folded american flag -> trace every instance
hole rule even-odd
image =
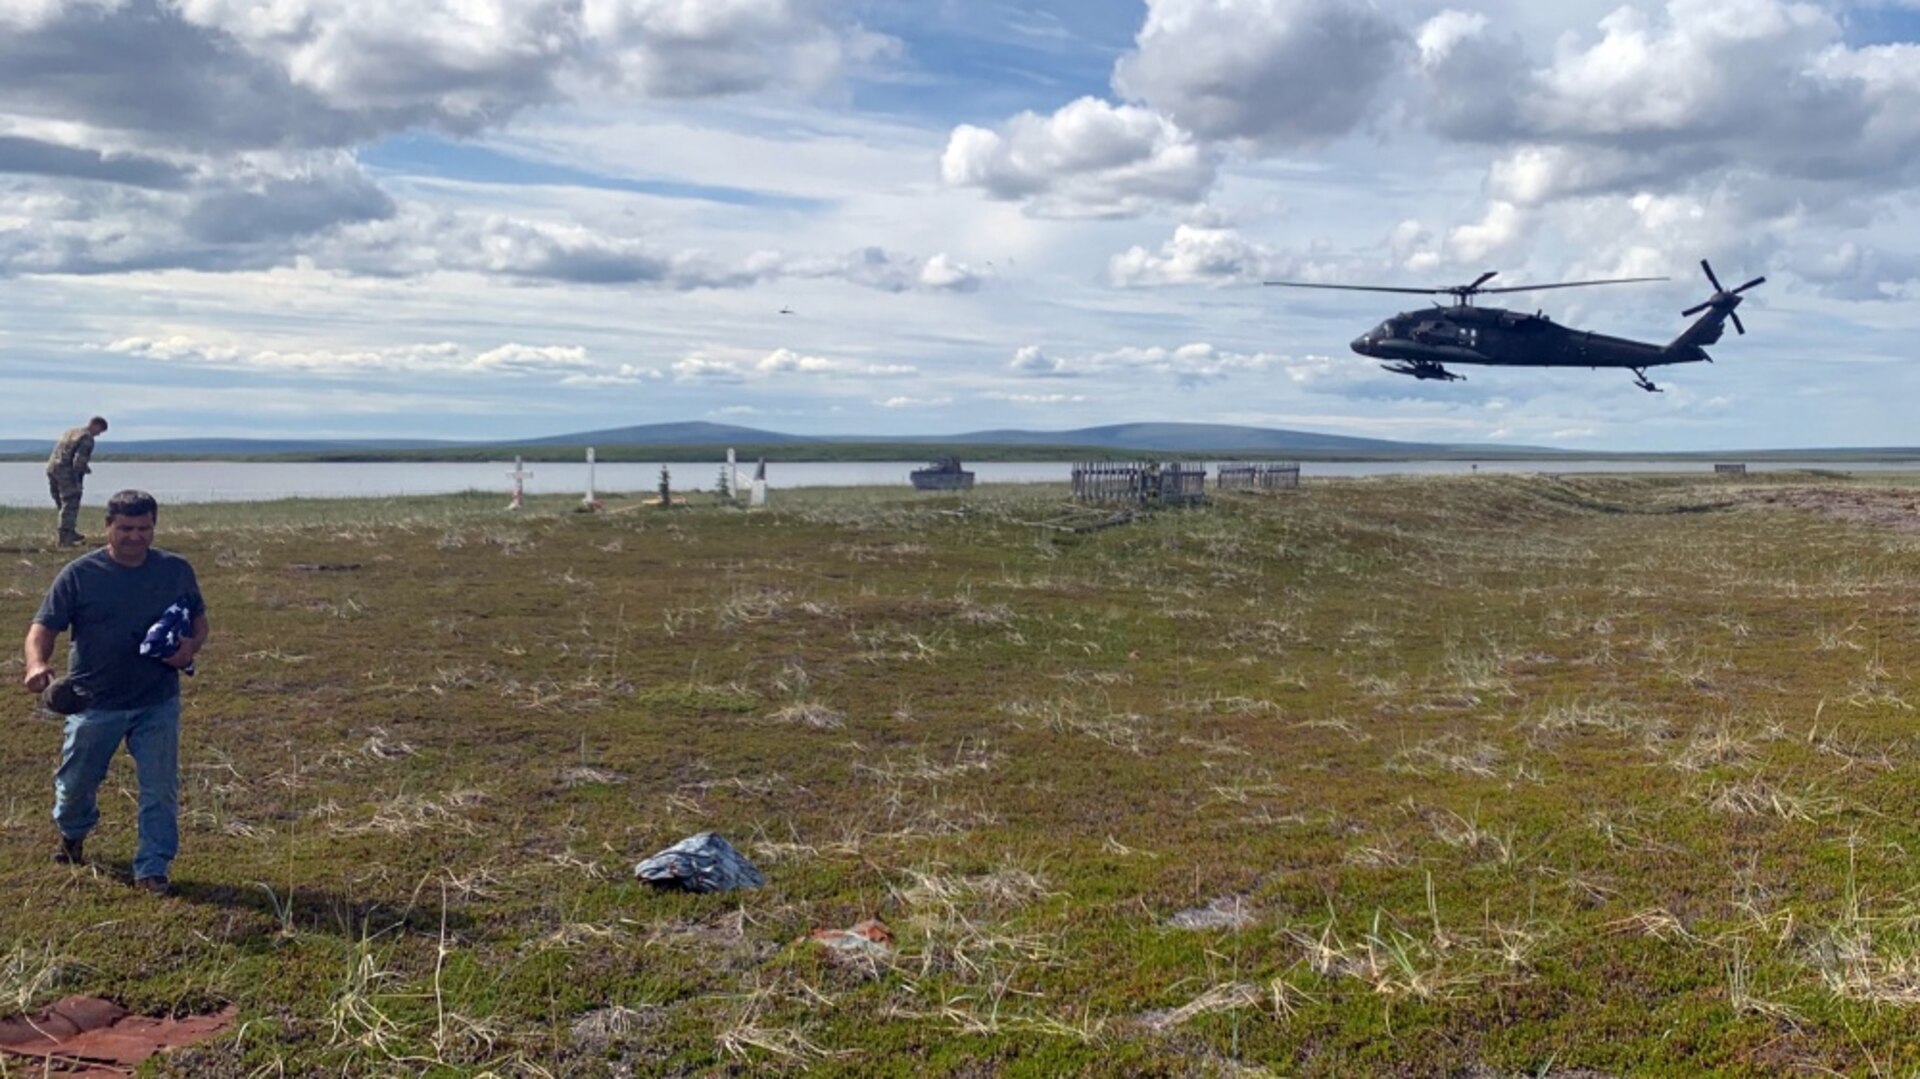
[[[184,598],[169,606],[149,629],[139,647],[139,653],[162,661],[175,654],[179,649],[183,640],[189,638],[192,632],[192,617]],[[190,663],[182,670],[189,675],[194,675],[194,665]]]

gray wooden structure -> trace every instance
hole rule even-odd
[[[1204,466],[1155,462],[1093,462],[1075,464],[1072,473],[1072,494],[1077,501],[1103,503],[1121,503],[1145,506],[1198,504],[1205,501],[1206,473]]]
[[[1218,465],[1215,483],[1216,489],[1265,490],[1296,488],[1300,485],[1300,464],[1296,462],[1224,462]]]
[[[963,468],[959,458],[950,456],[938,459],[925,468],[913,470],[908,478],[916,490],[970,490],[974,485],[975,473]]]
[[[1714,468],[1714,473],[1724,475],[1745,475],[1747,471],[1746,463],[1715,463]]]

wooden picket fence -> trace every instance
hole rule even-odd
[[[1075,464],[1072,473],[1072,493],[1075,501],[1145,505],[1191,505],[1205,501],[1206,470],[1203,466],[1153,462],[1091,462]]]
[[[1715,463],[1714,468],[1715,474],[1736,475],[1746,475],[1748,466],[1744,463]]]
[[[1296,488],[1300,485],[1300,464],[1296,462],[1237,462],[1219,464],[1215,483],[1216,489],[1269,490]]]

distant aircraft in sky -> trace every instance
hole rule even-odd
[[[789,306],[783,306],[778,313],[782,315],[790,315],[795,314],[795,311]]]

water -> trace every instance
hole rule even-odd
[[[442,494],[478,489],[509,495],[511,462],[404,462],[348,463],[197,461],[116,461],[101,459],[86,484],[85,505],[102,506],[114,490],[136,488],[152,492],[162,503],[252,501],[286,498],[384,497]],[[1463,461],[1304,462],[1302,478],[1484,473],[1711,473],[1708,461],[1539,460]],[[908,474],[925,462],[768,462],[768,482],[773,490],[828,486],[909,486]],[[42,462],[0,462],[0,505],[52,508]],[[968,465],[979,484],[1067,483],[1073,463],[1059,462],[986,462]],[[658,487],[660,463],[599,463],[594,478],[598,492],[651,492]],[[584,493],[587,470],[584,463],[539,462],[528,464],[527,494]],[[1750,472],[1820,468],[1844,472],[1920,470],[1920,462],[1749,462]],[[723,465],[717,462],[669,464],[675,490],[711,490]]]

